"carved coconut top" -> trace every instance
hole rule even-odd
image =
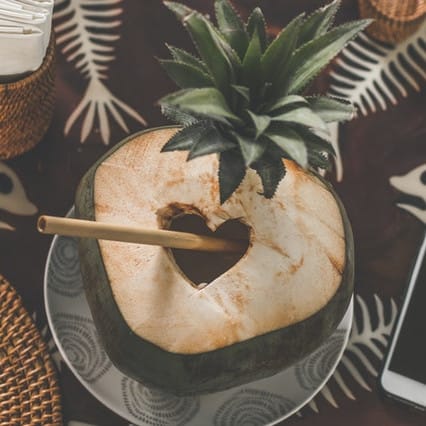
[[[177,129],[158,129],[136,137],[109,156],[97,169],[94,184],[95,219],[104,222],[155,228],[159,226],[158,213],[171,204],[178,203],[193,206],[199,210],[212,230],[227,220],[239,218],[251,228],[251,243],[246,253],[238,263],[203,288],[195,288],[176,266],[168,251],[161,247],[106,241],[98,241],[114,297],[125,320],[136,334],[170,352],[183,353],[197,353],[213,350],[300,322],[315,313],[327,304],[340,285],[345,261],[344,227],[339,207],[333,195],[320,180],[305,172],[291,161],[286,161],[287,176],[281,182],[273,199],[266,199],[259,194],[262,190],[260,179],[254,171],[248,170],[245,179],[235,193],[221,206],[219,201],[217,156],[213,154],[186,162],[187,153],[181,152],[160,153],[161,148]]]

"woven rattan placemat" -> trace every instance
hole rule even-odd
[[[4,278],[0,276],[0,426],[21,426],[28,425],[35,426],[62,425],[60,393],[57,383],[55,371],[46,345],[28,313],[22,305],[22,300],[15,290]]]

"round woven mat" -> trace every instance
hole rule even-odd
[[[23,426],[28,425],[35,426],[62,425],[60,394],[53,365],[46,346],[32,320],[22,304],[21,298],[13,288],[4,278],[0,276],[0,426]]]

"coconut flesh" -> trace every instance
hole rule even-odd
[[[195,354],[214,350],[298,323],[316,313],[328,303],[340,286],[345,265],[345,232],[340,210],[336,200],[325,184],[290,161],[285,161],[287,172],[274,197],[268,201],[261,195],[262,187],[258,175],[250,169],[239,188],[222,206],[219,201],[218,172],[218,158],[213,154],[186,162],[187,152],[160,153],[161,148],[178,129],[166,128],[142,134],[125,144],[104,160],[97,168],[94,180],[94,199],[95,217],[97,221],[151,228],[166,228],[170,226],[174,213],[196,213],[204,218],[207,226],[213,231],[227,221],[238,219],[250,229],[250,241],[247,251],[237,263],[206,285],[196,286],[179,268],[170,250],[160,247],[99,240],[100,250],[115,301],[128,326],[135,334],[167,351],[182,354]],[[194,264],[194,268],[204,268],[204,265]]]

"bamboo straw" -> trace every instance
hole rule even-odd
[[[38,231],[44,234],[57,234],[66,236],[86,238],[91,238],[141,244],[156,245],[172,248],[217,252],[244,252],[247,244],[240,240],[229,240],[206,236],[190,233],[165,230],[150,229],[121,225],[112,224],[76,219],[47,216],[40,216],[38,220],[37,227]]]

